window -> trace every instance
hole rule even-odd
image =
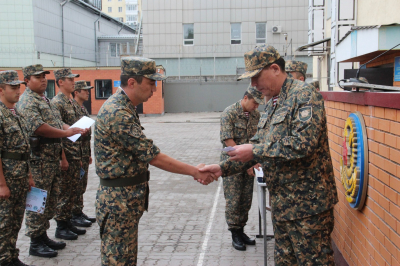
[[[194,24],[183,24],[183,39],[184,45],[194,45]]]
[[[266,23],[256,23],[256,43],[266,43]]]
[[[127,21],[137,21],[137,15],[127,15]]]
[[[106,99],[112,95],[112,80],[110,79],[108,80],[95,80],[95,87],[96,99]]]
[[[122,0],[117,0],[120,2],[122,2]]]
[[[121,22],[123,22],[123,17],[118,17],[118,20]]]
[[[44,93],[47,98],[52,99],[55,95],[55,80],[48,80],[47,87],[45,93]]]
[[[122,7],[118,7],[118,12],[122,12]]]
[[[108,12],[111,13],[112,11],[112,7],[108,7]]]
[[[108,0],[108,2],[112,2],[112,0]]]
[[[119,57],[120,55],[120,44],[118,43],[110,43],[111,58],[112,57]]]
[[[241,44],[241,23],[232,23],[231,26],[231,44]]]
[[[137,10],[137,5],[135,4],[127,4],[126,7],[128,11],[133,11]]]

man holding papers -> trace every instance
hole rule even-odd
[[[32,176],[35,183],[36,187],[47,191],[47,200],[44,214],[26,211],[26,235],[31,238],[29,253],[31,255],[43,257],[54,257],[58,254],[56,250],[64,248],[66,244],[63,242],[57,242],[49,239],[46,232],[50,225],[49,221],[54,216],[59,193],[60,173],[61,147],[61,138],[78,134],[87,132],[78,128],[70,128],[70,126],[62,122],[58,112],[45,95],[47,84],[46,74],[51,73],[48,71],[44,71],[41,64],[27,66],[23,68],[24,80],[27,84],[27,87],[16,106],[17,111],[25,118],[30,134],[31,154],[30,163]]]
[[[225,216],[228,228],[232,235],[232,244],[235,249],[240,250],[246,250],[246,245],[255,245],[255,240],[250,239],[244,232],[244,227],[247,223],[249,211],[251,207],[253,192],[254,178],[248,175],[246,170],[239,173],[223,178],[223,184],[224,194],[226,202],[225,212]],[[262,94],[253,87],[249,87],[242,98],[234,104],[227,107],[222,114],[220,121],[221,125],[220,134],[220,139],[224,147],[232,147],[237,145],[249,143],[249,140],[254,136],[257,131],[257,125],[260,117],[260,113],[257,109],[259,105],[264,103]],[[226,152],[222,152],[220,157],[221,161],[229,158]]]
[[[85,172],[79,183],[79,195],[75,199],[72,211],[74,217],[81,217],[93,223],[97,220],[93,217],[88,217],[83,211],[83,195],[86,190],[88,179],[89,164],[92,164],[91,149],[90,143],[91,141],[91,130],[86,136],[81,136],[82,150],[82,168]],[[80,80],[82,81],[76,81],[74,91],[73,93],[74,99],[79,107],[80,118],[81,117],[85,116],[89,117],[89,113],[83,104],[83,103],[89,99],[89,90],[93,88],[92,86],[87,86],[86,81]]]
[[[72,209],[75,202],[75,198],[80,196],[80,190],[76,188],[80,187],[80,171],[82,164],[81,137],[74,142],[67,138],[62,139],[63,148],[61,170],[60,195],[58,201],[56,214],[54,218],[57,222],[56,237],[66,240],[74,240],[78,238],[78,235],[86,234],[86,230],[77,228],[76,226],[89,227],[92,223],[80,216],[72,216]],[[79,74],[72,74],[71,69],[67,68],[54,70],[54,75],[56,79],[56,83],[60,90],[58,94],[50,101],[59,112],[61,119],[65,124],[72,125],[80,119],[80,108],[71,97],[74,90],[74,78],[79,76]]]
[[[16,71],[0,71],[0,265],[8,266],[19,265],[25,265],[19,259],[19,249],[16,248],[16,243],[23,219],[25,207],[25,202],[28,191],[34,184],[29,168],[29,159],[30,153],[29,136],[25,121],[14,108],[19,99],[20,93],[20,84],[26,83],[18,80],[18,75]]]

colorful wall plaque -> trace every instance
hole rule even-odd
[[[355,112],[350,114],[345,123],[344,132],[344,139],[342,149],[342,156],[340,159],[340,170],[341,180],[345,190],[346,198],[352,208],[359,210],[361,210],[364,205],[367,193],[368,181],[368,142],[364,120],[362,114],[359,112]]]

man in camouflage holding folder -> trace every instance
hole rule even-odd
[[[327,131],[326,117],[323,98],[312,86],[289,77],[285,71],[285,62],[273,46],[262,45],[244,54],[246,71],[240,78],[251,78],[251,85],[256,87],[265,97],[277,97],[277,102],[269,101],[265,109],[266,113],[261,117],[256,135],[249,144],[234,146],[235,150],[228,152],[229,160],[224,160],[218,165],[205,166],[201,171],[211,171],[216,176],[227,176],[240,172],[257,163],[261,164],[264,172],[268,189],[270,194],[275,241],[275,249],[274,253],[275,265],[334,265],[333,253],[330,236],[334,226],[333,207],[338,201],[332,163],[329,150]]]
[[[19,250],[16,246],[19,231],[21,227],[25,210],[26,197],[29,189],[35,185],[29,168],[29,160],[30,154],[29,135],[25,120],[19,114],[14,107],[20,96],[20,84],[26,84],[18,79],[18,75],[16,71],[11,70],[0,72],[0,265],[9,266],[22,266],[26,265],[19,260]]]
[[[57,110],[50,102],[48,98],[44,95],[47,85],[46,74],[51,73],[48,71],[44,71],[41,64],[27,66],[23,68],[24,81],[28,84],[19,101],[16,106],[16,110],[25,118],[30,135],[31,151],[30,163],[32,176],[35,183],[36,187],[47,191],[47,197],[45,210],[43,214],[27,211],[25,220],[26,224],[26,235],[31,238],[29,253],[31,255],[43,257],[54,257],[58,254],[56,250],[62,249],[67,245],[63,242],[57,242],[51,239],[46,235],[50,225],[49,221],[54,217],[59,193],[61,149],[62,151],[61,138],[66,137],[85,132],[84,130],[77,128],[71,128],[66,124],[62,122]]]
[[[121,87],[104,103],[99,112],[95,124],[94,141],[96,165],[96,172],[100,179],[100,184],[97,192],[96,205],[96,217],[100,228],[102,265],[125,265],[134,266],[137,262],[137,244],[139,219],[148,207],[149,186],[148,182],[150,176],[148,170],[149,164],[170,172],[186,175],[190,175],[203,184],[207,184],[214,179],[208,174],[200,173],[196,167],[178,161],[160,152],[159,148],[152,141],[145,136],[135,106],[148,100],[156,90],[155,82],[167,79],[164,75],[156,73],[155,61],[147,58],[131,57],[124,57],[121,62]]]

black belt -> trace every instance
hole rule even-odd
[[[30,159],[30,153],[16,153],[12,152],[2,151],[1,154],[1,158],[4,159],[9,159],[22,161],[26,161]]]
[[[149,181],[150,177],[150,173],[148,170],[147,172],[131,177],[127,178],[107,179],[100,179],[100,183],[102,186],[115,187],[121,187],[132,186],[143,183]]]
[[[40,143],[43,144],[50,144],[61,143],[61,139],[59,138],[48,138],[40,137]]]

